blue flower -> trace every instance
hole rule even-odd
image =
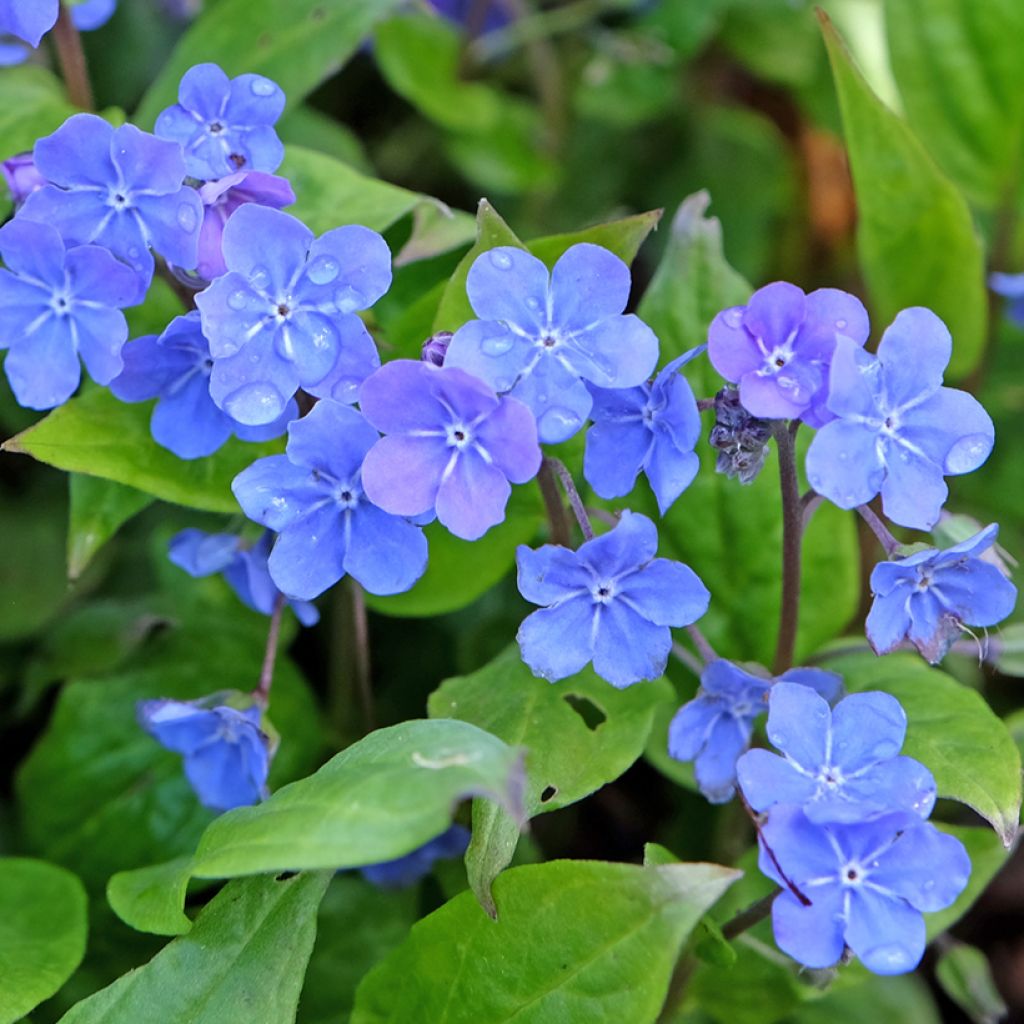
[[[0,270],[0,347],[10,346],[4,368],[18,403],[34,409],[50,409],[63,403],[76,391],[81,378],[80,354],[92,379],[104,385],[117,376],[122,367],[121,351],[129,330],[119,307],[131,304],[137,288],[136,274],[104,249],[90,244],[67,250],[56,229],[46,224],[34,223],[19,217],[0,228],[0,252],[8,268]]]
[[[200,702],[193,703],[159,699],[138,703],[138,718],[142,727],[167,749],[183,755],[185,775],[203,806],[220,811],[253,804],[265,798],[271,753],[268,737],[260,730],[261,710],[255,706],[241,711],[225,705],[206,707]]]
[[[631,491],[641,470],[646,474],[663,516],[695,476],[699,468],[699,458],[693,451],[700,436],[701,422],[695,398],[687,381],[677,371],[705,349],[701,346],[669,363],[651,383],[632,388],[612,389],[590,388],[594,403],[591,413],[594,424],[587,432],[583,474],[599,496],[608,499],[624,496]]]
[[[259,425],[276,421],[300,386],[314,395],[352,402],[363,379],[380,364],[375,347],[356,311],[370,306],[388,289],[391,279],[390,251],[381,236],[365,227],[354,225],[333,229],[318,239],[300,221],[281,211],[249,203],[240,207],[229,219],[223,233],[223,254],[228,271],[195,297],[215,363],[211,374],[211,394],[217,405],[242,424]]]
[[[196,579],[221,573],[245,606],[265,615],[271,616],[281,592],[271,579],[268,564],[274,538],[270,531],[265,531],[256,543],[250,545],[234,534],[210,534],[194,528],[181,531],[171,539],[167,554],[171,562]],[[319,613],[315,606],[305,601],[288,599],[288,603],[303,626],[313,626],[319,619]]]
[[[421,530],[403,518],[390,515],[371,503],[362,491],[361,470],[363,459],[379,435],[355,409],[324,399],[307,416],[290,424],[287,454],[259,459],[235,478],[232,488],[246,515],[279,534],[268,563],[271,577],[280,591],[305,601],[317,597],[347,573],[373,594],[392,594],[408,590],[425,571],[428,546]]]
[[[984,627],[995,625],[1012,613],[1018,590],[996,565],[980,557],[995,541],[999,529],[994,523],[971,538],[943,551],[932,549],[921,551],[899,561],[881,562],[873,570],[870,581],[874,600],[866,622],[867,637],[877,654],[886,654],[907,639],[933,664],[939,662],[962,632],[965,625]]]
[[[46,181],[37,170],[31,153],[26,152],[11,157],[0,162],[0,174],[5,179],[13,204],[17,207],[24,202],[28,195],[45,185]]]
[[[711,595],[690,567],[656,556],[658,534],[650,518],[625,510],[618,524],[608,533],[588,541],[575,551],[549,544],[535,551],[521,545],[517,552],[519,591],[528,601],[545,607],[524,619],[517,636],[523,659],[535,674],[554,682],[576,673],[592,660],[595,671],[614,686],[623,688],[641,680],[656,678],[664,672],[672,641],[670,628],[688,625],[700,618],[707,609]]]
[[[243,74],[231,80],[217,64],[205,63],[190,68],[182,77],[179,88],[179,103],[164,110],[157,118],[154,131],[158,137],[178,143],[183,147],[188,175],[201,180],[218,179],[242,170],[274,172],[284,157],[284,148],[273,127],[283,112],[285,105],[285,94],[275,82],[259,74]]]
[[[78,113],[69,118],[58,130],[36,142],[34,156],[37,169],[51,183],[30,195],[18,216],[55,226],[69,245],[94,243],[103,246],[133,267],[140,274],[139,297],[144,293],[153,275],[154,263],[150,247],[164,256],[169,262],[188,269],[195,268],[198,256],[198,236],[203,214],[202,202],[195,190],[181,185],[186,171],[180,147],[126,124],[115,129],[99,116]]]
[[[758,749],[746,752],[737,763],[737,779],[748,804],[760,813],[779,803],[800,805],[809,819],[815,822],[855,822],[895,811],[908,811],[926,820],[936,800],[936,784],[928,768],[911,758],[898,755],[905,738],[906,716],[898,700],[883,692],[858,693],[846,697],[830,710],[828,703],[806,686],[779,681],[770,689],[767,737],[785,756]]]
[[[365,866],[359,870],[365,879],[376,886],[386,889],[406,888],[418,882],[430,872],[437,861],[461,856],[469,845],[470,833],[463,825],[453,824],[443,833],[404,856],[390,861]]]
[[[213,363],[197,311],[174,318],[161,336],[148,335],[134,340],[123,349],[124,370],[110,384],[111,390],[121,401],[134,402],[158,398],[151,419],[151,434],[158,443],[183,459],[194,459],[215,453],[233,434],[246,441],[264,441],[283,435],[289,421],[298,417],[297,405],[290,400],[281,416],[270,424],[256,427],[239,424],[215,404],[210,394],[209,382]]]
[[[499,247],[479,255],[469,270],[466,287],[470,302],[479,319],[465,324],[454,334],[445,357],[445,365],[461,368],[487,382],[498,393],[507,392],[534,410],[542,443],[559,443],[577,432],[589,414],[593,401],[584,380],[603,388],[635,387],[644,383],[656,367],[659,343],[651,329],[634,315],[621,315],[630,293],[630,273],[627,265],[611,252],[594,244],[581,243],[568,248],[550,274],[540,260],[519,248]]]
[[[1012,274],[1000,272],[994,272],[989,275],[988,284],[992,291],[1008,300],[1006,315],[1014,323],[1024,326],[1024,274]]]
[[[117,6],[117,0],[83,0],[71,8],[72,19],[76,28],[80,31],[91,31],[102,27],[113,15]]]
[[[756,291],[745,306],[732,307],[718,314],[710,326],[708,336],[709,357],[716,370],[729,381],[738,384],[741,404],[754,416],[767,419],[800,418],[815,428],[834,418],[825,405],[829,366],[838,338],[863,348],[869,333],[869,318],[861,302],[850,294],[834,289],[820,289],[807,295],[795,285],[777,281]]]
[[[0,34],[10,34],[37,48],[43,35],[53,27],[59,14],[59,0],[0,0]]]
[[[952,349],[951,336],[942,321],[931,311],[918,307],[902,311],[883,335],[876,358],[842,337],[838,340],[831,366],[828,408],[839,418],[825,425],[812,440],[805,465],[811,487],[841,508],[850,509],[866,503],[881,491],[884,512],[895,524],[928,531],[937,521],[948,492],[943,476],[967,473],[983,464],[994,444],[994,424],[977,400],[965,392],[941,386]]]
[[[777,805],[761,829],[760,871],[785,887],[772,904],[774,940],[782,950],[807,967],[822,968],[838,964],[847,946],[873,973],[888,975],[911,971],[920,963],[927,937],[922,912],[934,912],[950,906],[965,888],[972,865],[962,843],[913,815],[898,813],[855,824],[815,824],[795,805]],[[790,882],[811,902],[805,906],[787,886]]]
[[[679,761],[695,761],[695,777],[700,790],[711,803],[723,803],[731,799],[735,789],[737,760],[749,748],[755,720],[768,709],[768,697],[773,684],[781,682],[796,684],[820,694],[828,701],[834,701],[841,691],[841,678],[834,673],[810,668],[792,668],[777,679],[753,674],[724,659],[717,659],[708,664],[702,673],[697,696],[679,709],[669,725],[668,750],[670,755]]]
[[[398,360],[386,364],[364,382],[359,393],[360,408],[369,423],[385,434],[368,452],[363,468],[363,481],[368,499],[391,514],[416,517],[435,510],[438,520],[459,538],[474,541],[503,519],[511,490],[510,481],[522,485],[536,475],[542,460],[532,411],[513,398],[497,397],[487,385],[459,369],[436,367],[422,361]]]

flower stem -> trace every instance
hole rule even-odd
[[[900,542],[895,538],[881,519],[867,504],[856,507],[858,513],[874,534],[885,551],[887,556],[892,556],[900,546]]]
[[[283,594],[279,594],[275,601],[270,621],[263,662],[257,687],[253,692],[253,699],[264,709],[268,706],[270,693],[273,681],[282,617],[286,599]]]
[[[689,669],[693,674],[699,678],[703,670],[704,665],[701,660],[676,640],[672,645],[671,651],[674,657]]]
[[[695,625],[688,625],[686,629],[705,664],[708,664],[716,660],[720,657],[698,627]]]
[[[543,462],[550,467],[561,483],[585,540],[590,541],[595,535],[590,520],[583,502],[578,492],[570,472],[561,461],[553,457],[545,456]]]
[[[723,937],[729,940],[735,938],[764,919],[770,914],[772,906],[781,889],[776,889],[737,914],[723,925],[721,929]]]
[[[364,731],[369,734],[375,727],[375,713],[371,679],[371,668],[368,621],[364,590],[354,579],[349,581],[352,623],[353,667],[363,712]]]
[[[571,527],[553,469],[549,460],[545,458],[542,462],[537,479],[548,518],[551,543],[568,548],[571,544]]]
[[[71,9],[62,3],[57,21],[52,34],[70,102],[84,111],[94,111],[94,100],[85,56],[79,32],[73,21]]]
[[[773,674],[778,675],[793,666],[799,613],[801,569],[801,547],[803,527],[803,510],[800,496],[796,464],[795,437],[800,421],[794,420],[788,424],[783,421],[774,421],[773,432],[778,450],[783,516],[782,585],[780,616],[775,658],[773,664]]]

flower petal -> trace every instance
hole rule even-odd
[[[578,243],[568,248],[558,260],[551,272],[550,296],[552,323],[563,331],[576,332],[583,330],[601,320],[621,314],[629,298],[631,283],[629,267],[616,255],[604,247],[588,243]]]
[[[885,480],[885,467],[878,453],[876,432],[861,424],[838,420],[825,425],[813,438],[806,459],[806,469],[809,482],[815,490],[841,508],[852,509],[871,500],[880,490]]]
[[[568,600],[551,608],[544,608],[532,613],[520,625],[517,636],[523,660],[535,674],[553,682],[576,674],[591,660],[593,652],[593,623],[596,605],[588,594]]]
[[[548,325],[548,295],[549,275],[546,267],[539,259],[522,249],[504,246],[491,249],[478,256],[468,271],[466,290],[471,306],[479,318],[486,321],[503,321],[517,328],[532,338],[537,339]]]

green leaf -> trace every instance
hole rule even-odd
[[[102,478],[137,489],[162,500],[206,511],[237,514],[239,508],[229,487],[233,477],[259,457],[283,451],[283,440],[250,445],[233,438],[209,458],[185,461],[155,443],[150,434],[151,403],[129,404],[120,402],[106,389],[94,388],[67,402],[36,424],[2,444],[3,450],[27,455],[56,468]]]
[[[890,1024],[941,1024],[942,1018],[925,982],[915,974],[902,976],[880,977],[870,976],[856,983],[835,985],[818,999],[810,999],[786,1020],[791,1024],[862,1024],[869,1020],[880,1020]]]
[[[707,340],[707,329],[715,315],[724,308],[745,303],[751,295],[752,288],[727,262],[723,253],[721,224],[718,219],[706,215],[711,199],[707,191],[701,191],[689,197],[681,204],[672,221],[668,244],[658,268],[639,305],[638,314],[657,332],[661,345],[661,361],[665,363]],[[701,393],[709,394],[716,386],[709,382],[714,373],[708,367]]]
[[[112,908],[121,920],[137,930],[160,935],[184,935],[192,928],[192,923],[182,910],[191,871],[192,856],[184,856],[158,865],[113,875],[107,885],[107,898]]]
[[[549,236],[528,242],[526,247],[550,268],[570,246],[581,243],[591,243],[608,249],[628,264],[632,264],[642,244],[659,223],[664,210],[656,209],[573,232]]]
[[[79,577],[99,551],[125,523],[151,504],[154,499],[152,495],[108,480],[73,473],[69,477],[70,506],[67,543],[68,578],[74,580]]]
[[[1007,860],[1007,850],[997,835],[987,828],[958,826],[936,822],[936,826],[942,831],[955,837],[963,844],[971,860],[971,873],[967,886],[952,906],[936,913],[925,914],[927,936],[930,941],[947,931],[969,911]]]
[[[77,878],[64,869],[40,861],[5,857],[0,863],[0,993],[0,1024],[12,1024],[55,993],[77,968],[85,952],[87,931],[87,903],[85,891]]]
[[[299,1009],[298,1024],[337,1024],[347,1020],[354,1004],[357,986],[365,974],[404,940],[417,916],[417,891],[415,887],[397,891],[383,890],[354,875],[338,875],[333,880],[320,907],[316,942],[307,972]]]
[[[32,149],[37,139],[53,132],[78,109],[68,102],[62,83],[47,69],[35,65],[0,68],[0,160]]]
[[[1009,1011],[993,980],[991,967],[985,954],[975,947],[953,940],[944,948],[936,965],[936,978],[945,993],[977,1024],[996,1024],[1005,1019]]]
[[[683,943],[703,913],[739,875],[718,865],[684,864],[644,868],[622,864],[558,861],[515,868],[498,877],[494,887],[499,917],[492,921],[468,893],[460,895],[415,925],[408,940],[366,977],[359,989],[352,1024],[417,1021],[446,1022],[450,1024],[492,1024],[514,1020],[519,1024],[594,1024],[597,998],[602,1020],[653,1024],[665,998],[669,979]]]
[[[532,483],[513,488],[504,521],[491,529],[479,540],[471,542],[457,538],[439,523],[431,523],[425,530],[429,546],[429,562],[424,576],[408,592],[386,597],[366,594],[366,604],[376,612],[403,617],[431,616],[461,609],[487,591],[510,571],[514,564],[517,546],[532,542],[544,520],[543,507],[536,487]]]
[[[179,81],[188,68],[204,62],[216,62],[231,76],[250,72],[262,74],[274,80],[284,91],[291,106],[299,102],[320,83],[342,67],[366,37],[376,22],[399,6],[400,0],[362,0],[358,3],[326,3],[322,0],[290,0],[285,5],[278,0],[221,0],[193,22],[143,98],[134,120],[142,127],[151,128],[161,110],[176,103]]]
[[[513,745],[525,747],[527,779],[524,804],[527,817],[568,806],[622,775],[642,753],[657,706],[675,701],[673,691],[665,679],[617,690],[589,669],[555,685],[534,676],[513,644],[487,665],[472,674],[447,680],[428,699],[430,717],[451,717],[469,721]],[[518,838],[518,825],[505,810],[478,801],[473,810],[473,837],[466,859],[470,884],[485,907],[493,911],[489,887],[495,876],[510,863]]]
[[[939,796],[964,802],[989,822],[1008,848],[1016,835],[1021,806],[1021,756],[1011,735],[980,694],[961,684],[943,672],[930,667],[914,655],[899,653],[878,658],[868,653],[831,658],[827,666],[843,674],[848,691],[881,690],[895,696],[902,704],[908,717],[908,731],[903,753],[924,763],[935,776]]]
[[[987,319],[987,300],[982,249],[965,200],[938,168],[903,121],[880,102],[853,63],[845,45],[824,14],[819,14],[838,92],[858,207],[858,246],[861,264],[871,298],[876,326],[888,325],[901,308],[920,305],[933,309],[947,324],[955,341],[949,374],[961,378],[977,365],[984,348]]]
[[[317,908],[331,877],[329,872],[278,879],[270,877],[240,880],[229,884],[200,914],[191,933],[172,941],[147,964],[79,1003],[61,1018],[60,1024],[166,1024],[170,1021],[187,1021],[191,1024],[216,1024],[243,1019],[250,1024],[284,1024],[294,1019],[305,970],[315,940]]]
[[[899,87],[908,122],[947,174],[977,203],[990,208],[1015,198],[1012,194],[1018,184],[1024,145],[1024,68],[1018,44],[1024,36],[1024,7],[1015,0],[989,0],[981,5],[967,0],[907,0],[884,5],[892,69]]]
[[[214,820],[201,838],[192,871],[196,877],[225,877],[271,871],[353,867],[395,859],[423,844],[449,827],[454,804],[470,795],[486,795],[518,812],[522,768],[520,755],[497,738],[468,723],[452,720],[419,720],[377,730],[335,756],[315,774],[280,790],[259,806],[236,809]]]

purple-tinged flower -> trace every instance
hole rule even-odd
[[[761,830],[760,871],[784,887],[772,905],[773,930],[777,946],[805,966],[824,969],[839,962],[848,946],[870,972],[885,975],[904,973],[915,969],[925,949],[926,933],[922,912],[934,912],[950,906],[965,888],[972,866],[962,843],[913,815],[898,813],[858,823],[815,824],[796,805],[776,805]],[[810,902],[805,906],[788,887],[792,883]]]
[[[37,170],[31,153],[23,153],[0,162],[0,172],[3,176],[9,190],[12,201],[16,206],[22,204],[29,195],[46,184],[46,180]]]
[[[372,884],[383,889],[398,889],[410,887],[429,874],[437,860],[456,858],[463,855],[470,841],[470,831],[462,825],[453,824],[447,830],[408,854],[390,861],[365,866],[359,870],[364,878]]]
[[[0,228],[0,252],[8,269],[0,269],[0,347],[9,347],[4,368],[18,403],[33,409],[50,409],[63,403],[75,392],[81,379],[80,355],[92,379],[107,385],[122,369],[121,349],[128,335],[127,323],[119,308],[131,304],[137,290],[137,275],[100,246],[86,245],[67,249],[55,228],[18,217]]]
[[[751,484],[762,469],[770,450],[767,442],[771,435],[771,427],[768,421],[751,416],[742,406],[738,390],[728,386],[719,391],[714,397],[715,424],[709,435],[709,444],[719,452],[716,462],[716,472],[730,478],[737,478],[741,484]]]
[[[431,336],[423,343],[421,351],[421,359],[425,362],[437,367],[443,366],[445,355],[454,333],[446,331],[440,331]]]
[[[1012,274],[1000,272],[994,272],[989,275],[988,284],[992,291],[1008,300],[1006,311],[1007,318],[1016,324],[1024,326],[1024,273],[1018,274]]]
[[[199,238],[199,259],[195,274],[201,280],[209,282],[227,272],[222,249],[223,230],[228,220],[241,205],[252,203],[277,209],[281,209],[295,202],[295,194],[287,179],[271,174],[255,171],[243,171],[215,181],[209,181],[198,190],[205,210]]]
[[[702,793],[711,803],[723,803],[731,799],[735,789],[737,760],[749,748],[754,724],[757,718],[768,709],[768,698],[773,685],[782,682],[798,685],[819,694],[828,702],[838,699],[842,686],[841,677],[828,671],[808,668],[791,669],[776,679],[751,673],[729,661],[718,659],[708,664],[701,675],[701,685],[696,697],[680,708],[670,723],[668,737],[668,753],[678,761],[695,761],[695,778]]]
[[[183,459],[194,459],[207,456],[218,450],[233,435],[245,441],[264,441],[283,435],[289,422],[299,416],[294,400],[288,402],[282,415],[270,424],[254,427],[238,423],[216,405],[210,395],[209,381],[213,363],[198,311],[174,318],[161,336],[147,335],[134,340],[122,349],[123,372],[110,383],[111,392],[124,402],[136,402],[158,398],[151,419],[151,433],[156,442]]]
[[[312,600],[348,573],[373,594],[392,594],[408,590],[425,571],[428,546],[421,530],[405,519],[388,514],[369,501],[362,490],[361,467],[366,454],[379,437],[377,433],[355,409],[324,398],[305,417],[290,424],[287,454],[259,459],[235,478],[231,488],[247,516],[279,534],[268,564],[271,577],[281,591],[299,599]]]
[[[261,729],[261,710],[256,706],[241,710],[226,705],[204,706],[204,702],[186,702],[159,699],[139,702],[137,712],[140,725],[164,747],[183,756],[185,775],[203,805],[218,812],[256,803],[267,796],[266,784],[272,754],[268,737]]]
[[[102,27],[113,15],[117,6],[117,0],[83,0],[71,7],[72,19],[76,28],[80,31],[91,31]]]
[[[994,426],[979,402],[968,393],[942,386],[943,374],[952,353],[952,338],[942,321],[928,309],[917,307],[902,311],[884,333],[876,357],[861,350],[854,342],[839,338],[831,365],[828,408],[839,418],[827,424],[814,437],[805,462],[810,486],[841,508],[850,509],[866,503],[881,491],[884,512],[894,523],[914,529],[928,530],[936,523],[949,491],[943,477],[971,472],[986,460],[994,444]]]
[[[625,510],[614,529],[585,543],[576,551],[550,544],[535,551],[521,545],[517,552],[519,592],[530,602],[544,606],[524,619],[517,636],[523,659],[535,674],[553,682],[580,672],[591,660],[595,671],[618,689],[642,680],[656,678],[664,672],[672,642],[670,628],[690,625],[706,612],[710,598],[707,588],[688,566],[655,556],[658,538],[655,526],[648,517]]]
[[[906,811],[926,820],[935,804],[936,788],[932,773],[918,761],[899,754],[906,734],[906,716],[898,700],[882,691],[848,695],[831,710],[827,701],[806,686],[779,681],[769,691],[768,739],[783,753],[783,757],[762,749],[749,750],[737,762],[737,782],[749,805],[760,813],[777,804],[799,804],[811,822],[856,822],[898,811]]]
[[[217,64],[205,63],[190,68],[182,77],[179,88],[179,103],[164,110],[156,120],[155,135],[183,146],[188,174],[200,180],[219,179],[243,170],[274,172],[284,157],[284,148],[273,126],[284,111],[285,94],[275,82],[259,74],[243,74],[231,80]]]
[[[59,13],[59,0],[0,0],[0,33],[13,35],[34,47],[38,46],[44,34],[54,27]]]
[[[610,389],[590,387],[594,402],[591,414],[594,424],[587,432],[583,474],[599,496],[610,499],[624,496],[632,490],[640,471],[645,472],[662,516],[692,481],[699,468],[699,459],[694,450],[701,433],[700,415],[690,385],[679,373],[680,368],[706,349],[701,346],[670,362],[651,383],[632,388]]]
[[[1018,590],[998,567],[981,556],[996,540],[999,527],[993,524],[968,540],[942,551],[931,549],[920,551],[901,560],[882,562],[875,566],[870,581],[874,600],[866,621],[867,638],[876,652],[881,655],[893,650],[907,638],[931,664],[938,663],[967,626],[987,627],[997,624],[1013,612]]]
[[[738,385],[741,404],[754,416],[767,419],[799,418],[816,428],[834,418],[825,405],[828,388],[828,368],[839,336],[862,348],[869,334],[869,318],[861,302],[850,294],[834,289],[820,289],[807,295],[795,285],[777,281],[754,292],[747,304],[720,311],[709,327],[708,350],[712,365],[725,379]]]
[[[209,534],[199,529],[185,529],[174,536],[169,543],[168,559],[195,579],[221,573],[244,605],[264,615],[272,615],[281,593],[270,577],[268,562],[273,543],[273,534],[266,530],[255,543],[251,545],[235,534]],[[319,613],[315,606],[305,601],[287,599],[302,626],[311,626],[319,622]]]
[[[445,357],[445,365],[460,368],[482,379],[500,393],[508,392],[534,411],[542,443],[558,443],[580,430],[594,402],[584,380],[605,389],[641,386],[657,366],[658,341],[651,329],[634,315],[622,315],[630,293],[629,267],[609,250],[583,242],[567,249],[549,275],[544,263],[524,250],[499,246],[480,255],[469,270],[466,287],[470,302],[479,319],[465,324],[454,334]]]
[[[215,363],[211,374],[211,394],[217,405],[242,424],[258,425],[276,421],[300,386],[313,395],[354,402],[359,385],[380,363],[375,347],[356,311],[369,307],[388,289],[391,279],[390,251],[381,236],[365,227],[352,225],[334,229],[318,238],[297,219],[276,209],[248,203],[233,213],[223,233],[223,254],[228,271],[195,297]]]
[[[133,267],[140,274],[139,297],[144,293],[152,277],[154,265],[151,247],[177,266],[192,270],[196,265],[203,204],[195,190],[182,185],[185,169],[180,147],[126,124],[116,129],[100,117],[90,114],[75,114],[51,135],[38,140],[33,153],[38,171],[51,183],[28,196],[19,216],[55,226],[69,245],[97,243]]]
[[[457,537],[474,541],[504,519],[512,483],[522,484],[533,478],[540,468],[541,456],[533,414],[526,406],[510,397],[497,397],[488,385],[459,369],[435,367],[421,361],[397,360],[386,364],[366,379],[359,392],[359,407],[369,423],[385,435],[368,452],[363,467],[363,484],[369,500],[393,515],[417,517],[435,510],[438,520]]]

